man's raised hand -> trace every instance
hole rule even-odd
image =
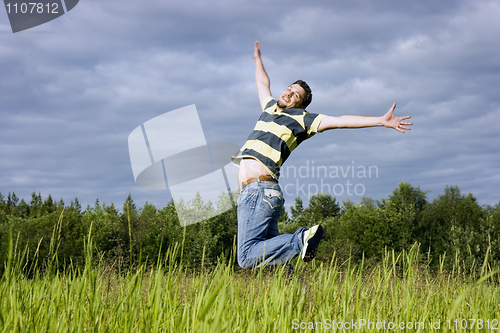
[[[270,81],[268,76],[264,68],[260,54],[260,46],[258,41],[256,41],[254,50],[255,72],[255,77],[258,93],[260,104],[262,105],[264,101],[267,97],[271,96],[270,87]]]
[[[413,125],[413,123],[409,122],[404,122],[402,121],[411,118],[411,116],[407,116],[397,117],[393,114],[396,106],[395,102],[390,110],[383,116],[382,117],[382,125],[389,128],[392,128],[402,133],[405,133],[404,129],[405,130],[411,130],[408,126]]]
[[[256,60],[260,58],[260,45],[258,41],[255,42],[254,55],[254,59]]]

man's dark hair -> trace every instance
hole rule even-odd
[[[305,81],[301,80],[298,80],[293,83],[293,84],[297,84],[301,86],[304,89],[305,93],[304,99],[303,99],[301,107],[304,109],[311,103],[312,99],[312,93],[311,89],[307,83]]]

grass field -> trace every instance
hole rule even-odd
[[[283,268],[274,270],[260,269],[242,271],[227,259],[212,269],[204,268],[194,272],[185,270],[169,261],[172,251],[152,269],[143,265],[132,271],[124,271],[104,265],[91,265],[90,253],[85,269],[62,274],[48,270],[43,273],[39,271],[29,278],[22,274],[24,262],[13,250],[10,254],[5,272],[0,281],[0,331],[5,332],[293,332],[320,331],[455,331],[482,332],[497,331],[500,327],[500,286],[498,274],[486,264],[479,264],[481,273],[473,274],[457,262],[449,272],[441,268],[433,272],[422,263],[415,250],[397,255],[390,252],[379,262],[368,266],[363,263],[355,265],[350,262],[338,263],[334,260],[328,265],[296,261],[296,274],[290,279]]]

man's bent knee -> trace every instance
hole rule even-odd
[[[238,264],[241,268],[247,269],[255,267],[254,266],[254,264],[249,260],[247,260],[246,256],[242,255],[241,256],[238,252],[237,258]]]

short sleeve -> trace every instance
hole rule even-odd
[[[317,133],[318,133],[318,128],[321,121],[325,116],[324,114],[320,114],[308,113],[305,118],[308,118],[305,123],[310,123],[309,129],[308,127],[307,130],[308,135],[313,135]]]
[[[271,96],[269,96],[265,98],[261,106],[263,111],[267,111],[265,110],[272,107],[275,105],[276,105],[276,100]]]

